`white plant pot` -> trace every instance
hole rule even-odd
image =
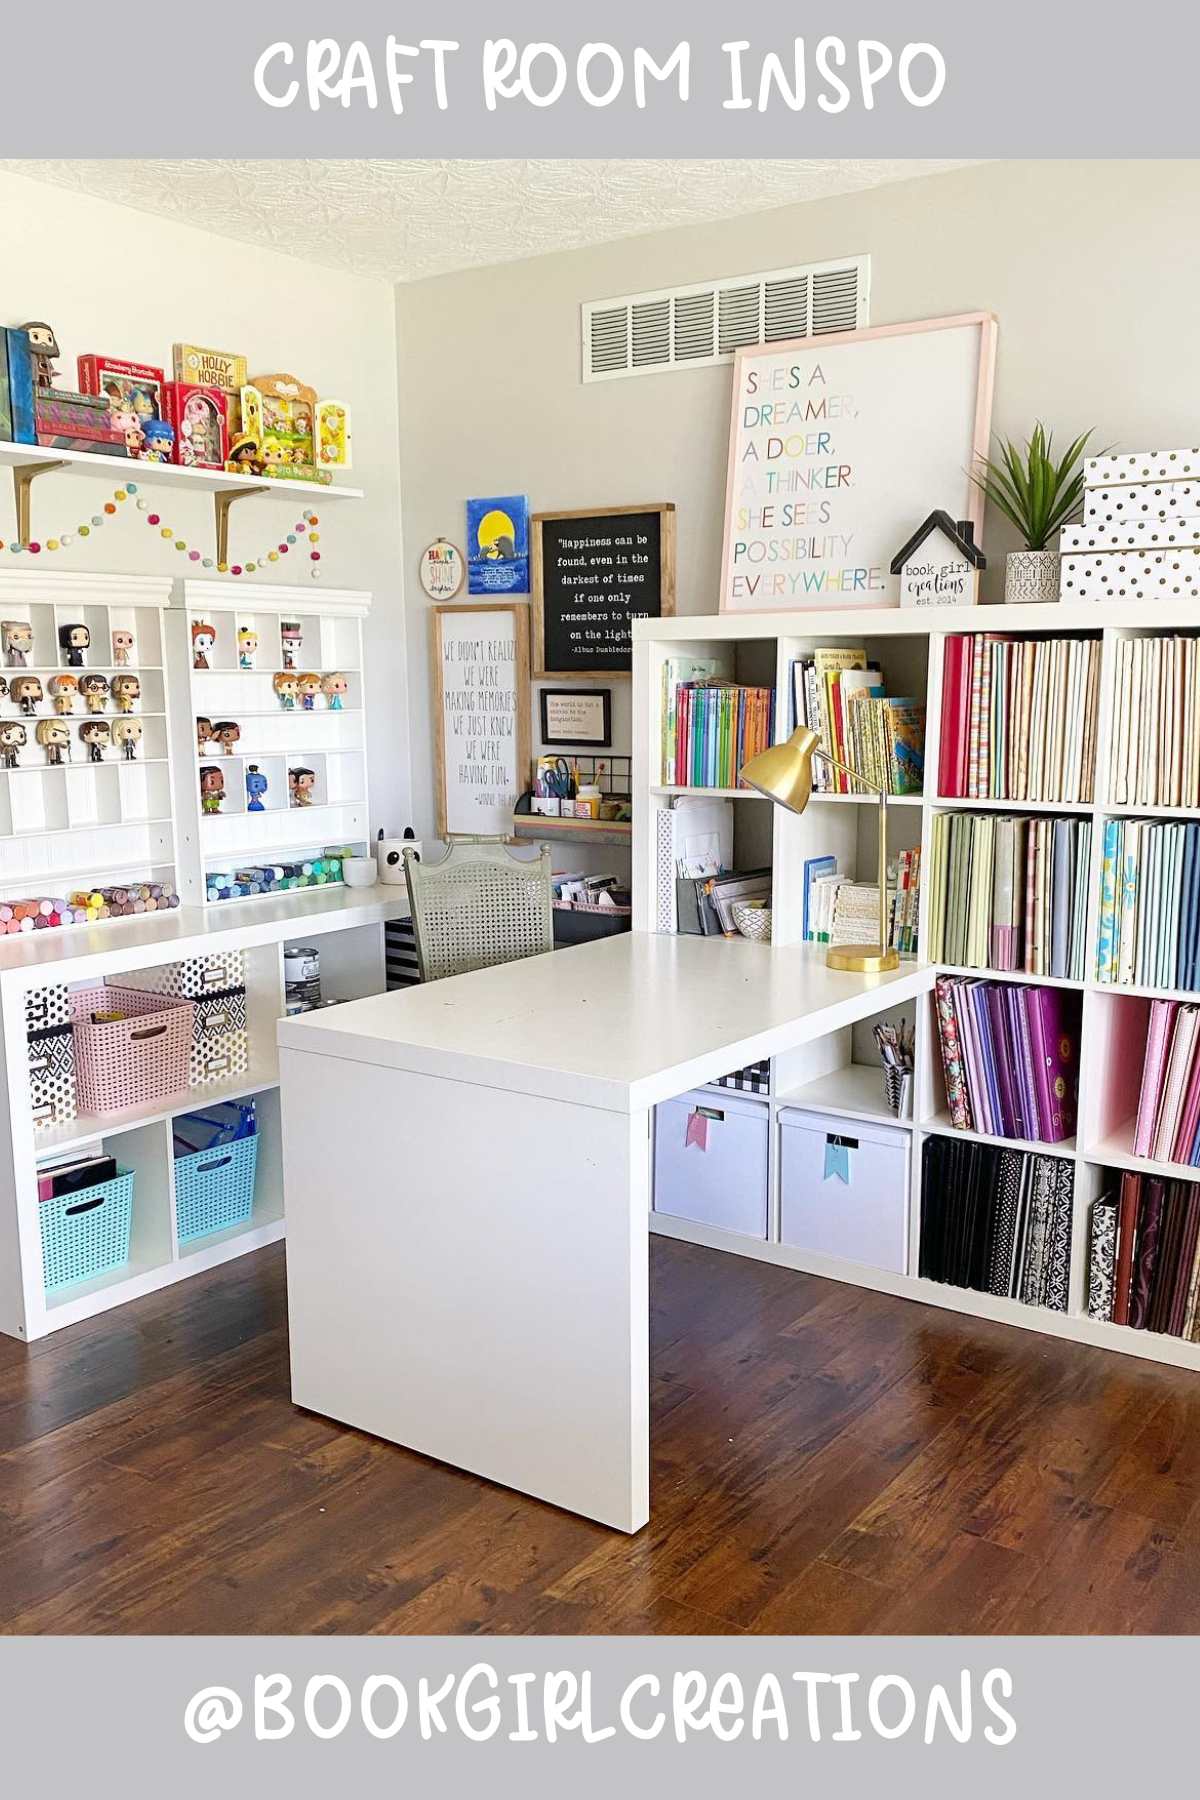
[[[1060,553],[1055,550],[1026,550],[1007,554],[1006,565],[1005,601],[1008,604],[1025,603],[1050,603],[1058,601],[1060,589]]]

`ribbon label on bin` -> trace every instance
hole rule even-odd
[[[723,1113],[715,1109],[695,1108],[689,1116],[685,1136],[685,1148],[694,1146],[703,1152],[707,1150],[709,1120],[720,1122],[725,1118]]]
[[[824,1177],[826,1181],[836,1178],[848,1186],[850,1182],[849,1152],[851,1148],[857,1148],[857,1140],[830,1134],[826,1136],[824,1168]]]

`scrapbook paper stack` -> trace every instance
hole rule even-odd
[[[1090,1248],[1088,1311],[1091,1317],[1137,1329],[1155,1331],[1193,1342],[1200,1341],[1200,1183],[1126,1171],[1120,1177],[1119,1188],[1102,1194],[1092,1205],[1089,1232]]]
[[[1065,601],[1133,601],[1170,596],[1195,597],[1200,591],[1200,448],[1097,456],[1085,462],[1084,519],[1078,526],[1065,527],[1061,535],[1060,598]]]
[[[1068,1301],[1074,1165],[1063,1158],[932,1136],[924,1144],[920,1275],[927,1278],[1065,1312]]]
[[[1134,1128],[1133,1155],[1197,1167],[1200,1161],[1200,1007],[1169,1000],[1151,1002],[1142,1080]]]
[[[949,1121],[954,1128],[1002,1138],[1060,1144],[1073,1136],[1076,1120],[1080,995],[1065,990],[941,976],[934,986]]]
[[[933,819],[929,892],[929,954],[933,961],[958,967],[985,968],[1083,980],[1092,821],[1087,818],[1042,816],[1027,818],[991,813],[941,812]]]
[[[945,642],[938,791],[942,797],[1087,805],[1092,799],[1101,649],[1099,638],[1029,639],[979,632],[968,636],[949,636]]]

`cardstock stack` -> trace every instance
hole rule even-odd
[[[946,797],[1089,804],[1093,797],[1093,772],[1101,645],[1099,639],[1024,639],[995,634],[947,637],[944,651],[939,793]]]
[[[1077,817],[1015,817],[993,813],[938,813],[933,820],[928,902],[930,959],[958,967],[985,968],[1080,980],[1084,977],[1091,820]]]
[[[952,1126],[1004,1138],[1050,1143],[1062,1143],[1075,1132],[1077,1094],[1080,996],[1072,991],[942,976],[935,983],[935,997],[947,1106]]]
[[[1089,1224],[1090,1252],[1088,1310],[1091,1317],[1141,1330],[1155,1331],[1193,1342],[1200,1341],[1200,1184],[1125,1170],[1116,1186],[1093,1202]]]
[[[1065,1312],[1068,1304],[1074,1164],[1062,1158],[933,1136],[924,1145],[920,1274],[927,1278]]]

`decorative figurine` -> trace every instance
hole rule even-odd
[[[130,714],[136,710],[136,703],[141,698],[140,677],[134,673],[121,673],[113,676],[110,686],[119,714]]]
[[[87,746],[89,763],[103,763],[103,750],[110,742],[110,729],[108,721],[103,719],[90,719],[80,726],[79,733],[82,742]]]
[[[4,677],[0,676],[0,700],[8,695],[8,682]]]
[[[352,465],[352,445],[351,416],[349,407],[335,400],[324,400],[318,403],[316,411],[317,445],[317,459],[320,465],[349,469]]]
[[[105,710],[109,689],[109,682],[106,676],[100,673],[91,672],[79,678],[79,691],[85,702],[87,711],[91,714],[102,714]]]
[[[10,683],[10,697],[25,717],[35,716],[37,705],[43,700],[43,690],[41,680],[35,675],[22,675]]]
[[[143,442],[142,459],[152,463],[170,463],[174,460],[175,430],[166,420],[147,418],[142,424]]]
[[[288,373],[254,376],[242,393],[242,416],[249,429],[248,413],[252,416],[256,407],[261,409],[263,453],[267,466],[281,469],[314,466],[314,415],[317,402],[316,392]]]
[[[76,668],[85,666],[85,653],[90,647],[91,640],[89,627],[81,623],[60,626],[58,632],[59,647],[64,653],[67,666]]]
[[[228,471],[243,474],[262,475],[264,466],[259,439],[255,434],[247,431],[236,435],[232,440],[229,447],[229,453],[225,466]]]
[[[198,670],[209,670],[211,666],[209,657],[215,647],[216,635],[215,627],[203,621],[193,621],[191,628],[191,636],[193,656],[193,669]]]
[[[196,385],[178,378],[166,391],[171,415],[177,426],[175,460],[181,466],[223,470],[227,461],[228,415],[229,396],[215,385],[206,386]]]
[[[322,691],[322,681],[320,676],[314,673],[306,673],[299,676],[298,681],[298,693],[301,710],[314,711],[316,696]]]
[[[134,633],[127,629],[114,629],[112,633],[112,641],[113,663],[115,667],[127,667],[130,662],[131,653],[134,647],[135,641]]]
[[[268,790],[268,780],[261,772],[258,765],[250,764],[246,769],[247,812],[262,812],[266,810],[263,799]]]
[[[60,718],[39,719],[35,732],[37,742],[45,748],[47,764],[51,766],[61,766],[64,760],[63,751],[66,750],[66,760],[70,761],[70,729]]]
[[[235,747],[241,736],[240,726],[234,721],[216,721],[212,728],[213,739],[220,744],[225,755],[232,755]]]
[[[42,390],[52,389],[54,378],[58,372],[53,365],[53,360],[61,355],[54,330],[44,322],[32,321],[19,328],[29,335],[33,366],[34,386]]]
[[[55,713],[61,716],[73,714],[75,697],[79,687],[79,679],[73,674],[66,673],[52,676],[47,686],[53,701]]]
[[[9,770],[19,768],[19,752],[27,743],[26,727],[18,721],[7,721],[0,724],[0,767]]]
[[[299,622],[282,621],[280,629],[283,669],[293,671],[298,668],[300,651],[302,646],[302,631]]]
[[[137,746],[142,736],[143,726],[142,719],[126,717],[113,721],[111,727],[111,736],[113,744],[119,747],[125,760],[136,760]]]
[[[313,791],[315,787],[315,774],[312,769],[304,767],[289,768],[289,796],[291,806],[299,808],[306,808],[312,805]]]
[[[196,721],[198,754],[202,756],[206,754],[207,749],[213,738],[213,727],[210,719],[203,716],[197,716]]]
[[[244,626],[238,628],[239,667],[244,670],[255,670],[258,645],[258,635],[252,628]]]
[[[219,814],[225,795],[224,775],[218,767],[212,766],[202,770],[200,774],[200,790],[202,811],[207,815]]]
[[[0,625],[0,637],[9,667],[24,668],[33,649],[33,634],[32,627],[27,621],[2,621]]]
[[[323,676],[321,684],[327,700],[329,710],[343,710],[343,698],[348,690],[348,683],[345,674],[338,672],[332,672]]]
[[[298,680],[295,674],[285,671],[276,674],[273,679],[273,688],[284,710],[294,710],[298,691]]]

